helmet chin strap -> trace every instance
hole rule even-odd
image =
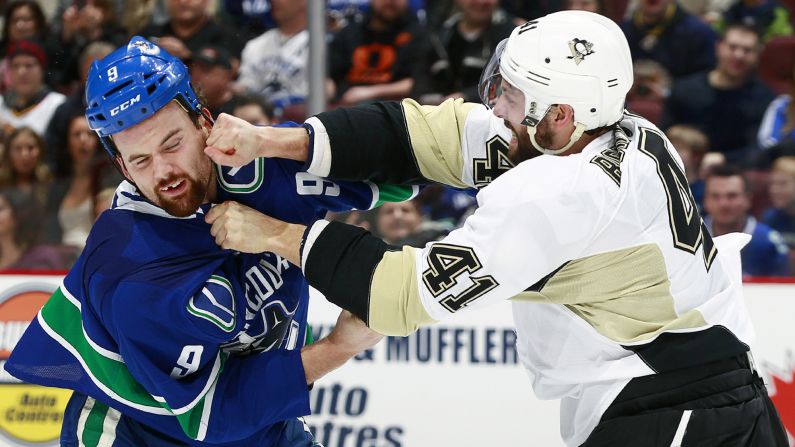
[[[558,155],[569,149],[574,143],[580,139],[585,129],[585,125],[581,123],[576,123],[575,128],[567,144],[559,149],[549,149],[541,147],[537,142],[535,138],[537,126],[526,126],[531,142],[535,149],[543,154],[552,155]]]

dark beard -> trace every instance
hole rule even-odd
[[[546,117],[539,122],[535,137],[536,142],[541,148],[548,149],[557,149],[552,147],[554,144],[550,127]]]
[[[176,217],[187,217],[195,213],[204,200],[207,190],[206,186],[190,178],[184,180],[189,184],[186,193],[175,201],[171,199],[166,199],[156,192],[158,200],[158,205],[169,214]],[[170,184],[175,180],[171,180],[163,184]]]
[[[508,157],[515,166],[522,162],[540,155],[542,154],[533,147],[526,129],[524,126],[514,126],[506,120],[504,120],[504,124],[515,132],[517,140],[516,146],[510,146]]]

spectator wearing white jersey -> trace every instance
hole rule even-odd
[[[237,83],[238,88],[247,92],[264,95],[275,107],[280,108],[304,102],[308,90],[307,71],[309,34],[307,28],[306,0],[272,0],[272,16],[278,26],[247,42],[243,50],[240,73]]]
[[[0,121],[9,132],[11,128],[26,126],[36,131],[39,135],[43,135],[57,107],[66,100],[64,95],[50,90],[44,82],[44,75],[48,61],[44,48],[37,42],[30,40],[19,40],[10,43],[7,52],[7,56],[11,85],[7,91],[0,98]]]

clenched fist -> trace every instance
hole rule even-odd
[[[237,167],[245,165],[259,157],[274,157],[285,158],[304,162],[307,158],[309,141],[307,131],[301,127],[264,127],[252,125],[246,121],[228,114],[221,114],[215,122],[206,142],[205,154],[209,156],[215,163],[225,166]]]
[[[266,154],[260,154],[261,149],[265,147],[266,143],[264,133],[267,128],[254,126],[246,121],[231,115],[222,113],[215,122],[206,142],[205,152],[212,160],[221,165],[237,167],[242,166]]]
[[[222,248],[248,253],[274,252],[296,265],[300,266],[300,244],[306,227],[302,225],[290,224],[266,215],[246,206],[234,201],[227,201],[213,207],[205,217],[205,221],[212,225],[211,233],[218,245]]]

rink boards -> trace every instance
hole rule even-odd
[[[325,447],[453,446],[460,447],[492,445],[562,446],[558,432],[558,406],[556,402],[540,401],[534,397],[526,374],[516,359],[510,304],[506,304],[458,315],[443,324],[424,329],[407,338],[389,338],[317,383],[310,396],[314,414],[306,420]],[[755,323],[757,338],[753,348],[758,366],[765,376],[770,393],[791,433],[795,433],[795,283],[750,283],[745,285],[746,304]],[[61,412],[69,395],[67,391],[20,384],[0,368],[0,446],[56,446],[61,422]],[[39,275],[0,275],[0,367],[29,321],[61,280],[61,276]],[[314,293],[309,312],[316,339],[332,330],[339,310]]]

